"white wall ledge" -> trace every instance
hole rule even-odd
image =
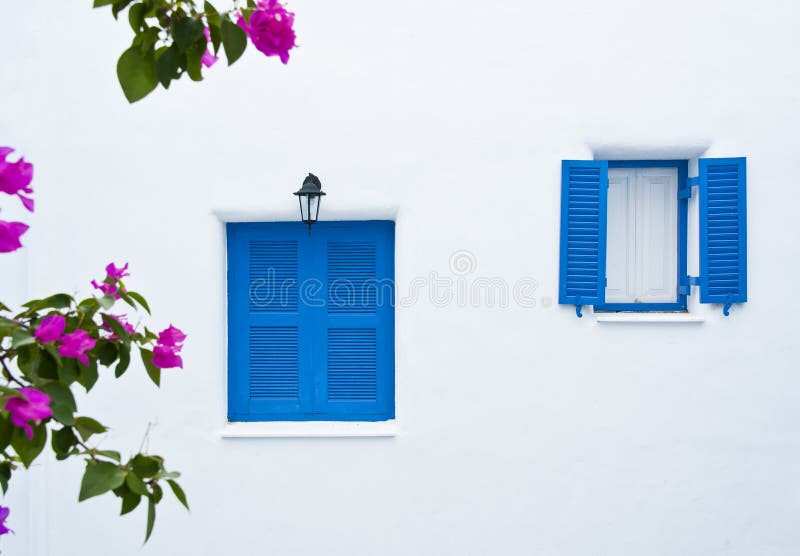
[[[701,323],[705,321],[704,317],[687,313],[661,313],[657,312],[647,313],[625,312],[598,312],[594,314],[596,322],[647,323]]]
[[[266,422],[228,422],[219,434],[224,438],[342,438],[365,437],[395,437],[400,433],[395,420],[377,422],[334,422],[330,421]]]

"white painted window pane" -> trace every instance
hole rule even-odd
[[[664,303],[677,301],[677,169],[673,168],[658,169],[639,169],[637,185],[636,232],[637,252],[636,256],[637,292],[637,301],[644,303]]]
[[[607,245],[607,274],[606,303],[664,303],[677,301],[677,168],[615,168],[609,170]]]
[[[609,169],[609,183],[607,213],[607,272],[606,303],[634,303],[635,293],[633,289],[634,266],[632,259],[634,255],[634,225],[635,219],[633,198],[636,178],[636,169]]]

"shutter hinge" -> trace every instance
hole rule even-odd
[[[699,177],[688,177],[684,188],[679,189],[678,196],[679,199],[687,199],[691,198],[692,194],[692,187],[699,187]]]
[[[700,286],[702,282],[700,277],[690,276],[684,276],[680,281],[678,288],[678,295],[691,295],[691,286]]]

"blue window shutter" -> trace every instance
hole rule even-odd
[[[562,192],[559,303],[577,305],[577,315],[581,317],[580,306],[600,304],[605,303],[606,272],[606,239],[607,217],[608,161],[562,161]]]
[[[728,315],[730,304],[747,302],[746,190],[746,158],[741,158],[699,159],[700,229],[700,303],[724,303],[724,314]]]
[[[309,331],[303,323],[309,318],[308,308],[299,301],[298,290],[300,281],[307,273],[303,255],[309,248],[301,225],[294,223],[227,224],[228,270],[228,339],[229,361],[228,407],[229,419],[237,421],[276,419],[295,419],[305,411],[311,409],[312,379],[302,370],[309,365],[311,349]]]
[[[384,420],[394,417],[394,222],[365,221],[361,222],[321,222],[314,225],[311,236],[301,223],[236,223],[227,225],[228,271],[228,418],[233,421],[318,420]]]
[[[319,275],[324,277],[323,290],[326,296],[326,305],[321,312],[315,335],[314,363],[319,372],[315,375],[315,410],[331,419],[350,420],[386,420],[394,416],[394,223],[386,220],[361,222],[324,223],[320,230],[314,229]]]

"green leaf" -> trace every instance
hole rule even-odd
[[[145,309],[148,314],[152,313],[151,312],[149,306],[147,302],[143,296],[137,292],[133,291],[127,291],[127,295],[136,301],[139,305]]]
[[[138,47],[131,47],[122,54],[117,65],[117,76],[127,100],[132,103],[142,99],[155,89],[157,83],[154,58],[152,53],[144,55]],[[107,309],[111,308],[103,305]]]
[[[5,303],[0,302],[0,310],[5,311],[10,311],[10,308],[4,304]]]
[[[53,416],[56,420],[65,425],[72,425],[76,422],[73,414],[77,408],[73,395],[69,387],[60,382],[50,382],[42,387],[42,390],[50,396],[51,400],[51,407],[53,411]]]
[[[118,0],[113,3],[112,10],[112,14],[116,19],[118,14],[128,6],[133,0]]]
[[[135,471],[129,471],[126,479],[126,483],[129,489],[133,492],[137,494],[145,496],[149,495],[146,485],[142,479],[137,475]]]
[[[99,363],[107,367],[111,366],[117,360],[118,350],[116,344],[110,340],[106,342],[101,342],[97,350],[96,349]],[[117,320],[112,318],[109,317],[110,320]]]
[[[57,421],[64,425],[68,426],[72,426],[74,423],[74,416],[73,412],[68,407],[58,404],[60,405],[52,405],[53,414],[53,418]]]
[[[88,393],[96,383],[99,377],[97,363],[95,359],[90,359],[90,364],[86,366],[81,365],[80,369],[80,373],[77,379],[78,383],[82,385]]]
[[[0,465],[0,486],[2,489],[3,494],[6,494],[9,480],[10,480],[12,471],[9,462],[2,462]]]
[[[52,433],[51,444],[54,451],[58,454],[65,454],[69,452],[76,443],[76,438],[71,428],[67,426]]]
[[[155,521],[155,515],[156,517],[155,508],[156,504],[151,498],[148,502],[148,511],[146,533],[145,544],[150,537],[152,533]]]
[[[150,27],[137,35],[137,39],[139,39],[139,46],[142,52],[147,55],[154,55],[153,51],[156,43],[159,37],[159,27]]]
[[[157,504],[162,500],[163,496],[163,489],[156,483],[152,483],[152,490],[151,499]]]
[[[161,470],[161,462],[156,458],[142,454],[138,454],[132,460],[131,464],[135,472],[142,478],[146,479],[154,476]]]
[[[37,345],[33,344],[34,345],[27,345],[17,348],[17,357],[16,362],[18,367],[26,377],[35,378],[41,353]],[[3,369],[4,375],[7,372]]]
[[[220,25],[221,25],[221,19],[216,15],[217,21],[215,22],[209,21],[209,32],[212,44],[214,49],[214,53],[218,55],[222,41]]]
[[[128,16],[130,25],[132,29],[135,33],[140,30],[144,21],[145,5],[141,3],[137,3],[130,8]]]
[[[47,431],[46,427],[43,423],[33,427],[34,434],[33,439],[29,439],[23,429],[19,427],[15,427],[12,433],[11,445],[21,460],[24,465],[27,469],[30,465],[42,451],[45,446],[47,438]]]
[[[176,481],[170,479],[167,481],[177,499],[182,503],[187,510],[189,510],[189,506],[186,497],[185,493]]]
[[[70,384],[78,379],[80,372],[77,360],[73,358],[63,358],[61,361],[62,365],[57,371],[58,377],[64,384]]]
[[[130,361],[130,346],[123,344],[119,348],[119,361],[115,369],[115,376],[118,378],[126,371],[129,365]]]
[[[41,300],[34,300],[23,304],[23,307],[36,310],[40,310],[46,308],[51,308],[58,309],[69,308],[74,301],[71,295],[60,293],[59,294],[55,294]]]
[[[141,500],[141,496],[128,491],[127,493],[122,496],[122,503],[120,515],[124,515],[134,510],[139,504]]]
[[[196,19],[192,17],[184,17],[176,22],[173,29],[174,43],[181,52],[186,51],[191,47],[203,36],[204,25],[200,19]]]
[[[125,481],[126,475],[125,471],[113,463],[100,461],[96,462],[89,460],[81,484],[79,498],[79,502],[102,494],[122,485]]]
[[[98,302],[103,309],[108,310],[112,308],[115,302],[115,298],[113,296],[105,295],[97,299]]]
[[[91,297],[81,301],[78,305],[78,310],[85,313],[89,316],[92,316],[100,307],[100,305],[96,298]]]
[[[90,437],[95,434],[101,434],[106,432],[107,428],[96,420],[89,417],[82,416],[76,418],[74,426],[82,438],[84,442],[89,440]]]
[[[95,8],[102,7],[104,6],[113,4],[116,0],[94,0],[93,7]]]
[[[4,414],[0,414],[0,452],[2,452],[10,443],[14,427],[10,420],[8,416]]]
[[[20,325],[15,322],[9,320],[2,317],[0,317],[0,338],[12,336],[15,330],[21,328]]]
[[[218,15],[218,12],[214,6],[207,0],[204,3],[204,12],[205,12],[207,16],[214,15]]]
[[[223,18],[221,28],[222,42],[228,62],[229,66],[239,59],[245,50],[247,45],[247,37],[244,31],[237,25],[227,18]]]
[[[160,386],[161,369],[152,364],[153,352],[151,351],[140,347],[140,352],[141,358],[145,366],[147,372],[152,381],[158,386]]]
[[[218,12],[210,2],[206,1],[204,5],[204,11],[206,15],[206,19],[208,24],[209,32],[214,49],[215,54],[218,53],[221,42],[221,33],[220,28],[222,20]]]
[[[186,53],[186,62],[187,72],[190,78],[194,81],[202,81],[203,78],[202,73],[202,57],[206,49],[206,45],[199,43],[191,47]]]
[[[116,460],[117,462],[121,462],[121,455],[118,451],[110,450],[95,450],[92,452],[96,455],[107,457],[107,458]]]
[[[43,352],[41,352],[36,373],[40,379],[41,378],[56,380],[59,379],[59,366],[61,366],[61,358],[58,354],[54,345],[46,345]]]
[[[179,71],[181,55],[174,45],[167,47],[161,47],[156,53],[156,71],[157,79],[165,89],[168,89],[172,80],[180,77]]]
[[[19,328],[13,333],[12,338],[12,342],[11,346],[15,349],[27,345],[32,344],[36,342],[35,337],[29,333],[27,329]]]

